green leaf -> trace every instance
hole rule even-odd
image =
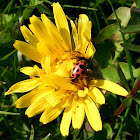
[[[30,0],[30,4],[28,5],[32,6],[36,6],[44,2],[42,1],[44,0]]]
[[[111,62],[112,60],[112,54],[115,48],[112,42],[106,41],[105,41],[101,44],[96,45],[98,48],[95,54],[95,58],[100,65],[100,67],[102,67],[103,68],[108,66],[110,60]],[[106,46],[108,47],[105,47]]]
[[[123,43],[120,45],[127,49],[135,52],[140,52],[140,45],[136,45],[127,43]]]
[[[117,15],[121,22],[121,26],[126,26],[127,25],[129,21],[131,16],[130,13],[130,8],[126,7],[121,7],[117,9],[116,12]],[[108,20],[116,20],[116,17],[114,13],[112,13],[108,18]]]
[[[115,61],[118,57],[120,54],[124,49],[120,44],[122,41],[120,42],[121,41],[117,42],[114,42],[115,48],[116,46],[115,55],[113,59],[113,62],[115,62]]]
[[[30,6],[26,8],[25,9],[23,12],[23,19],[30,19],[28,18],[32,15],[33,11],[36,7],[37,6]]]
[[[124,108],[129,108],[131,106],[132,102],[132,97],[128,97],[124,99],[122,103],[123,103]]]
[[[125,88],[130,92],[129,84],[128,83],[122,70],[118,62],[117,67],[117,71],[120,79]]]
[[[0,43],[7,43],[11,41],[12,39],[10,31],[6,32],[0,32]]]
[[[11,0],[7,5],[3,12],[3,14],[7,12],[8,13],[10,13],[10,11],[13,7],[14,3],[14,0]]]
[[[140,63],[140,58],[139,59],[138,57],[137,62]]]
[[[140,93],[137,93],[133,98],[140,106]]]
[[[125,34],[131,33],[135,33],[140,32],[140,25],[129,25],[126,27],[121,29],[121,32]]]
[[[107,135],[106,136],[107,139],[112,139],[113,132],[111,126],[107,123],[106,122],[103,126],[103,131],[106,131]]]
[[[80,129],[75,129],[74,132],[73,138],[76,139],[77,139],[78,136],[80,132]]]
[[[34,130],[33,125],[31,125],[31,129],[30,136],[29,140],[34,140]]]
[[[133,71],[134,77],[138,77],[140,74],[140,67],[138,68]]]
[[[112,24],[110,25],[109,25],[102,29],[100,33],[99,33],[95,39],[95,43],[98,44],[102,42],[107,39],[115,40],[119,40],[118,39],[120,40],[120,35],[121,36],[120,32],[118,32],[119,30],[119,26],[116,24]]]
[[[140,7],[140,1],[139,0],[135,0],[133,1],[137,4],[136,5]]]
[[[101,70],[104,78],[105,79],[115,82],[117,82],[119,79],[118,72],[117,74],[116,66],[114,65],[112,66],[108,66],[108,67]]]
[[[117,64],[116,63],[111,65],[110,65],[106,68],[101,70],[104,78],[114,82],[118,82],[120,80],[119,76],[117,72]],[[123,62],[121,62],[119,63],[122,70],[127,80],[131,79],[130,78],[130,75],[129,68],[128,64]],[[139,69],[135,69],[133,66],[132,68],[134,76],[135,77],[137,77],[140,73],[140,69],[138,68]]]
[[[80,135],[80,136],[79,140],[87,140],[87,132],[84,130],[83,130]]]
[[[1,58],[0,61],[6,60],[6,59],[16,52],[16,50],[13,50],[13,51]]]
[[[52,11],[46,6],[42,3],[43,4],[39,4],[37,7],[40,13],[40,14],[44,13],[48,15],[53,16]]]
[[[50,140],[51,133],[50,135],[50,133],[44,138],[42,139],[44,140]]]
[[[9,115],[20,115],[20,113],[9,112],[5,111],[0,111],[0,114]]]

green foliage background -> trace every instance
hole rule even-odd
[[[25,139],[34,140],[63,139],[61,140],[69,139],[89,140],[108,139],[132,139],[136,140],[140,139],[140,100],[139,91],[136,91],[137,94],[133,97],[128,98],[124,100],[124,97],[117,96],[108,92],[105,96],[106,98],[106,104],[101,107],[100,111],[103,122],[103,130],[100,132],[95,132],[89,126],[88,122],[85,122],[80,130],[75,130],[71,127],[69,136],[65,138],[60,133],[59,127],[61,120],[61,116],[52,122],[46,125],[40,124],[39,119],[40,115],[29,119],[24,113],[26,109],[16,109],[14,103],[22,94],[15,94],[8,96],[3,95],[11,85],[28,77],[20,73],[19,69],[24,66],[33,66],[34,63],[21,55],[14,49],[13,44],[16,39],[24,40],[19,29],[20,25],[24,25],[28,26],[29,22],[29,17],[33,15],[40,17],[40,13],[44,13],[54,22],[51,4],[57,1],[39,0],[8,0],[1,0],[0,3],[0,94],[0,140],[20,140]],[[95,57],[98,62],[104,77],[104,78],[120,84],[126,88],[130,92],[137,83],[140,78],[140,38],[139,34],[140,30],[140,4],[139,0],[88,0],[58,0],[58,1],[62,6],[66,14],[74,21],[79,15],[83,13],[88,15],[93,24],[92,29],[92,39],[94,46],[95,44],[96,52]],[[110,125],[109,123],[114,113],[122,102],[126,109]]]

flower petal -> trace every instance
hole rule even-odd
[[[42,13],[41,18],[45,26],[48,31],[50,38],[52,38],[54,43],[57,47],[59,51],[64,51],[68,49],[65,49],[66,45],[61,35],[58,31],[56,27],[53,23],[53,22],[49,20],[45,14],[43,14]]]
[[[72,115],[72,99],[73,101],[72,97],[70,97],[67,102],[63,115],[60,126],[60,130],[62,135],[64,136],[68,136],[69,134],[69,129],[71,121]]]
[[[16,40],[14,44],[12,45],[24,55],[32,60],[37,62],[40,63],[42,58],[42,57],[38,51],[37,48],[34,47],[30,44],[26,43],[22,41]]]
[[[40,80],[36,78],[32,79],[30,79],[19,82],[10,87],[10,89],[4,94],[7,95],[14,93],[20,93],[27,92],[33,89],[39,85],[40,84]]]
[[[73,101],[73,106],[72,121],[72,125],[74,129],[80,129],[83,123],[84,119],[85,112],[84,111],[84,106],[82,102],[78,101],[78,99],[74,100]]]
[[[61,99],[62,101],[64,97],[65,99],[65,95],[66,91],[62,90],[57,90],[59,91],[54,91],[53,94],[49,94],[49,95],[45,97],[46,101],[53,107],[57,106],[55,105],[58,104],[60,101],[61,103]]]
[[[63,98],[55,107],[51,106],[50,104],[48,105],[43,113],[40,118],[40,122],[43,122],[41,123],[46,124],[50,122],[55,119],[60,115],[64,108],[66,103],[65,103],[67,98]]]
[[[102,130],[102,123],[100,115],[97,107],[93,101],[88,97],[85,97],[83,102],[84,102],[85,109],[86,115],[91,126],[95,131],[99,131]]]
[[[95,87],[98,87],[106,90],[118,95],[125,96],[129,95],[128,94],[128,93],[124,88],[117,84],[113,82],[106,80],[93,80],[93,83]]]
[[[29,29],[24,25],[19,27],[21,28],[20,29],[26,41],[30,44],[35,47],[37,46],[38,40],[35,35],[33,35]]]
[[[89,41],[86,52],[85,56],[87,59],[93,56],[96,50],[94,46],[91,41]]]
[[[48,95],[55,91],[55,89],[48,87],[46,88],[44,88],[40,90],[35,90],[34,92],[34,90],[29,93],[26,94],[19,98],[15,103],[17,108],[24,108],[28,107],[32,104],[35,103],[36,105],[38,101],[42,98],[44,98]]]
[[[48,76],[51,72],[50,65],[50,57],[48,57],[50,56],[46,57],[45,62],[45,71]]]
[[[55,74],[51,74],[48,78],[48,82],[47,80],[48,85],[52,86],[53,87],[57,87],[59,89],[68,90],[72,90],[77,91],[76,87],[74,86],[76,85],[71,84],[69,79],[64,77],[64,78],[60,76]]]
[[[78,29],[79,41],[80,47],[81,45],[80,49],[82,52],[83,47],[86,47],[82,45],[84,45],[86,40],[84,36],[84,33],[86,28],[89,21],[88,16],[84,14],[80,14],[79,16],[78,25]],[[83,51],[85,51],[84,49]]]
[[[30,105],[27,109],[25,113],[29,118],[34,116],[44,111],[49,105],[45,98],[41,98],[41,99],[34,103]]]
[[[52,7],[53,5],[53,10],[55,21],[57,28],[64,40],[67,45],[67,51],[71,51],[72,50],[71,41],[70,33],[68,23],[64,12],[62,8],[58,2],[57,3],[53,3]]]
[[[84,87],[84,90],[78,90],[78,96],[81,97],[85,97],[88,92],[88,88]]]
[[[34,15],[31,17],[30,18],[31,25],[30,23],[29,27],[30,29],[38,39],[40,42],[46,44],[45,47],[47,47],[50,51],[54,52],[52,51],[56,52],[57,50],[57,48],[54,44],[54,40],[50,37],[48,32],[45,26],[41,20],[35,16]]]
[[[105,104],[105,98],[101,92],[100,90],[95,87],[92,87],[88,93],[88,94],[92,99],[94,101],[100,104],[100,105]]]
[[[28,75],[32,77],[33,76],[37,76],[38,74],[38,73],[34,67],[22,67],[20,70],[20,72],[25,73],[23,74]]]
[[[95,49],[91,41],[91,32],[92,22],[90,21],[89,20],[87,15],[83,14],[81,14],[80,16],[79,14],[78,27],[79,43],[80,47],[78,48],[80,53],[84,55],[84,57],[88,59],[90,57],[94,55],[95,51]]]
[[[42,56],[43,58],[49,55],[50,56],[52,56],[53,53],[47,46],[44,42],[40,42],[37,44],[37,48],[39,52]]]
[[[71,25],[72,29],[72,36],[74,40],[75,46],[75,48],[73,49],[78,50],[79,49],[78,38],[78,34],[76,26],[72,20],[70,20]]]

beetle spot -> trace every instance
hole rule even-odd
[[[79,65],[79,63],[76,63],[76,65]]]
[[[76,78],[79,78],[81,76],[78,74],[77,73]]]
[[[80,71],[79,70],[78,68],[76,72]]]
[[[70,80],[72,81],[70,82],[75,82],[76,79],[74,78]]]
[[[85,71],[82,71],[81,74],[84,75],[85,73]]]
[[[85,66],[83,65],[78,66],[82,69],[85,69]]]
[[[74,76],[74,73],[72,73],[72,76]]]

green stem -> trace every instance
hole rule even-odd
[[[108,21],[106,17],[102,8],[100,4],[99,5],[99,10],[100,10],[102,15],[103,15],[104,20],[107,26],[108,25],[109,25]]]
[[[139,135],[138,134],[139,138],[137,139],[140,139],[140,134],[139,129],[140,131],[140,119],[139,110],[139,106],[140,105],[136,104],[136,113],[137,123]]]
[[[94,12],[96,21],[99,32],[100,32],[100,28],[98,18],[95,10]]]
[[[122,131],[124,122],[129,112],[130,108],[127,108],[123,118],[122,117],[122,122],[116,137],[115,136],[115,140],[118,140],[121,132]]]
[[[62,7],[73,8],[83,9],[90,10],[96,10],[98,9],[88,7],[80,6],[68,5],[62,5]],[[47,0],[44,0],[45,2],[51,5],[54,3]]]
[[[124,49],[127,59],[127,61],[129,68],[131,79],[131,84],[134,85],[134,78],[132,69],[131,58],[129,50],[125,49]],[[121,31],[121,28],[122,28],[120,23],[119,20],[119,19],[113,6],[110,0],[108,0],[109,3],[111,7],[114,14],[115,14],[118,25]],[[121,35],[124,43],[126,43],[125,37],[123,33],[121,32]]]

